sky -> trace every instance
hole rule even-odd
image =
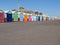
[[[49,16],[55,16],[60,17],[60,0],[20,0],[19,2],[21,3],[19,4],[21,8],[22,7],[23,7],[27,10],[38,11],[48,15]],[[0,9],[5,10],[19,9],[18,8],[18,0],[0,0]]]

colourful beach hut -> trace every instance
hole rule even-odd
[[[46,21],[46,16],[43,16],[43,21]]]
[[[32,22],[34,17],[33,15],[32,15],[31,14]]]
[[[28,15],[26,13],[24,16],[24,22],[27,22],[28,20]]]
[[[29,22],[32,21],[31,15],[28,15],[28,20]]]
[[[24,21],[24,14],[22,13],[20,13],[20,21]]]
[[[51,19],[49,20],[53,21],[55,20],[54,17],[54,16],[50,17]]]
[[[49,21],[49,17],[46,17],[46,21]]]
[[[36,17],[36,21],[40,21],[40,16],[37,15]]]
[[[36,21],[36,15],[34,15],[34,21]]]
[[[7,14],[8,10],[6,11],[4,11],[4,22],[7,22]]]
[[[48,15],[48,21],[52,20],[51,19],[50,15],[49,17]]]
[[[0,23],[3,23],[4,21],[4,13],[1,9],[0,11]]]
[[[38,21],[40,21],[40,16],[38,16]]]
[[[32,15],[32,21],[36,21],[36,15]]]
[[[12,12],[12,17],[14,22],[18,22],[18,12],[14,12],[13,14]]]
[[[41,14],[40,17],[40,21],[42,21],[43,16]]]
[[[6,12],[7,16],[7,22],[12,22],[12,13],[9,11],[7,14]]]

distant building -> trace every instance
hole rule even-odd
[[[19,8],[19,12],[21,12],[31,14],[39,15],[43,15],[43,13],[41,12],[36,11],[35,13],[35,11],[27,10],[26,10],[22,7]]]
[[[20,7],[19,10],[19,12],[24,12],[26,10],[22,7]]]

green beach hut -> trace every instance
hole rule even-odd
[[[18,21],[18,12],[14,12],[12,15],[13,21],[16,22]]]

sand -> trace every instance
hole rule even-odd
[[[52,22],[21,22],[7,23],[0,23],[0,45],[60,45],[60,22],[56,21]]]

